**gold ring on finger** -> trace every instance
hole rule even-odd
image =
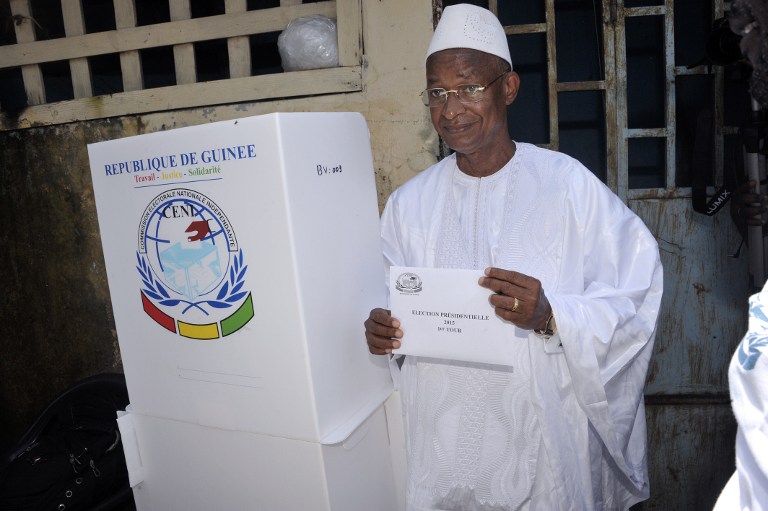
[[[512,297],[514,298],[514,302],[512,307],[511,310],[510,308],[511,312],[514,312],[518,309],[519,305],[519,301],[517,297]]]

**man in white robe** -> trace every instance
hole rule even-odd
[[[496,511],[521,509],[540,510],[621,510],[649,497],[643,391],[662,293],[662,273],[657,244],[640,219],[581,164],[565,155],[510,140],[507,128],[506,107],[514,101],[519,85],[502,27],[488,10],[466,4],[446,8],[428,50],[426,99],[437,133],[456,152],[412,179],[391,195],[381,220],[386,265],[486,269],[479,284],[494,291],[489,304],[499,316],[530,332],[526,342],[515,342],[516,364],[505,366],[406,356],[399,377],[405,415],[408,474],[406,498],[408,510]],[[388,310],[374,309],[365,323],[369,351],[385,356],[409,340]]]
[[[760,291],[749,298],[749,327],[732,358],[729,368],[729,386],[733,411],[738,425],[736,440],[736,470],[726,485],[716,503],[713,511],[768,511],[768,422],[766,418],[768,414],[768,281]]]

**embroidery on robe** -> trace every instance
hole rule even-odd
[[[751,323],[760,323],[761,328],[759,332],[751,332],[747,333],[741,342],[738,349],[738,360],[744,370],[753,370],[763,350],[768,344],[768,318],[765,314],[763,309],[764,305],[756,299],[751,300],[750,307]]]

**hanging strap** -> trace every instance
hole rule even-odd
[[[710,110],[704,110],[698,114],[692,164],[692,201],[694,211],[711,216],[720,211],[729,201],[732,191],[731,185],[726,183],[717,191],[711,199],[707,200],[706,188],[709,183],[713,181],[715,157],[714,150],[714,119]]]

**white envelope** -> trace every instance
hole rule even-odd
[[[494,292],[481,286],[477,283],[483,274],[481,270],[444,269],[394,266],[390,268],[390,305],[393,317],[399,320],[404,334],[400,349],[394,350],[395,354],[407,354],[437,358],[506,365],[515,365],[520,342],[527,342],[528,331],[521,329],[496,315],[488,297]]]

